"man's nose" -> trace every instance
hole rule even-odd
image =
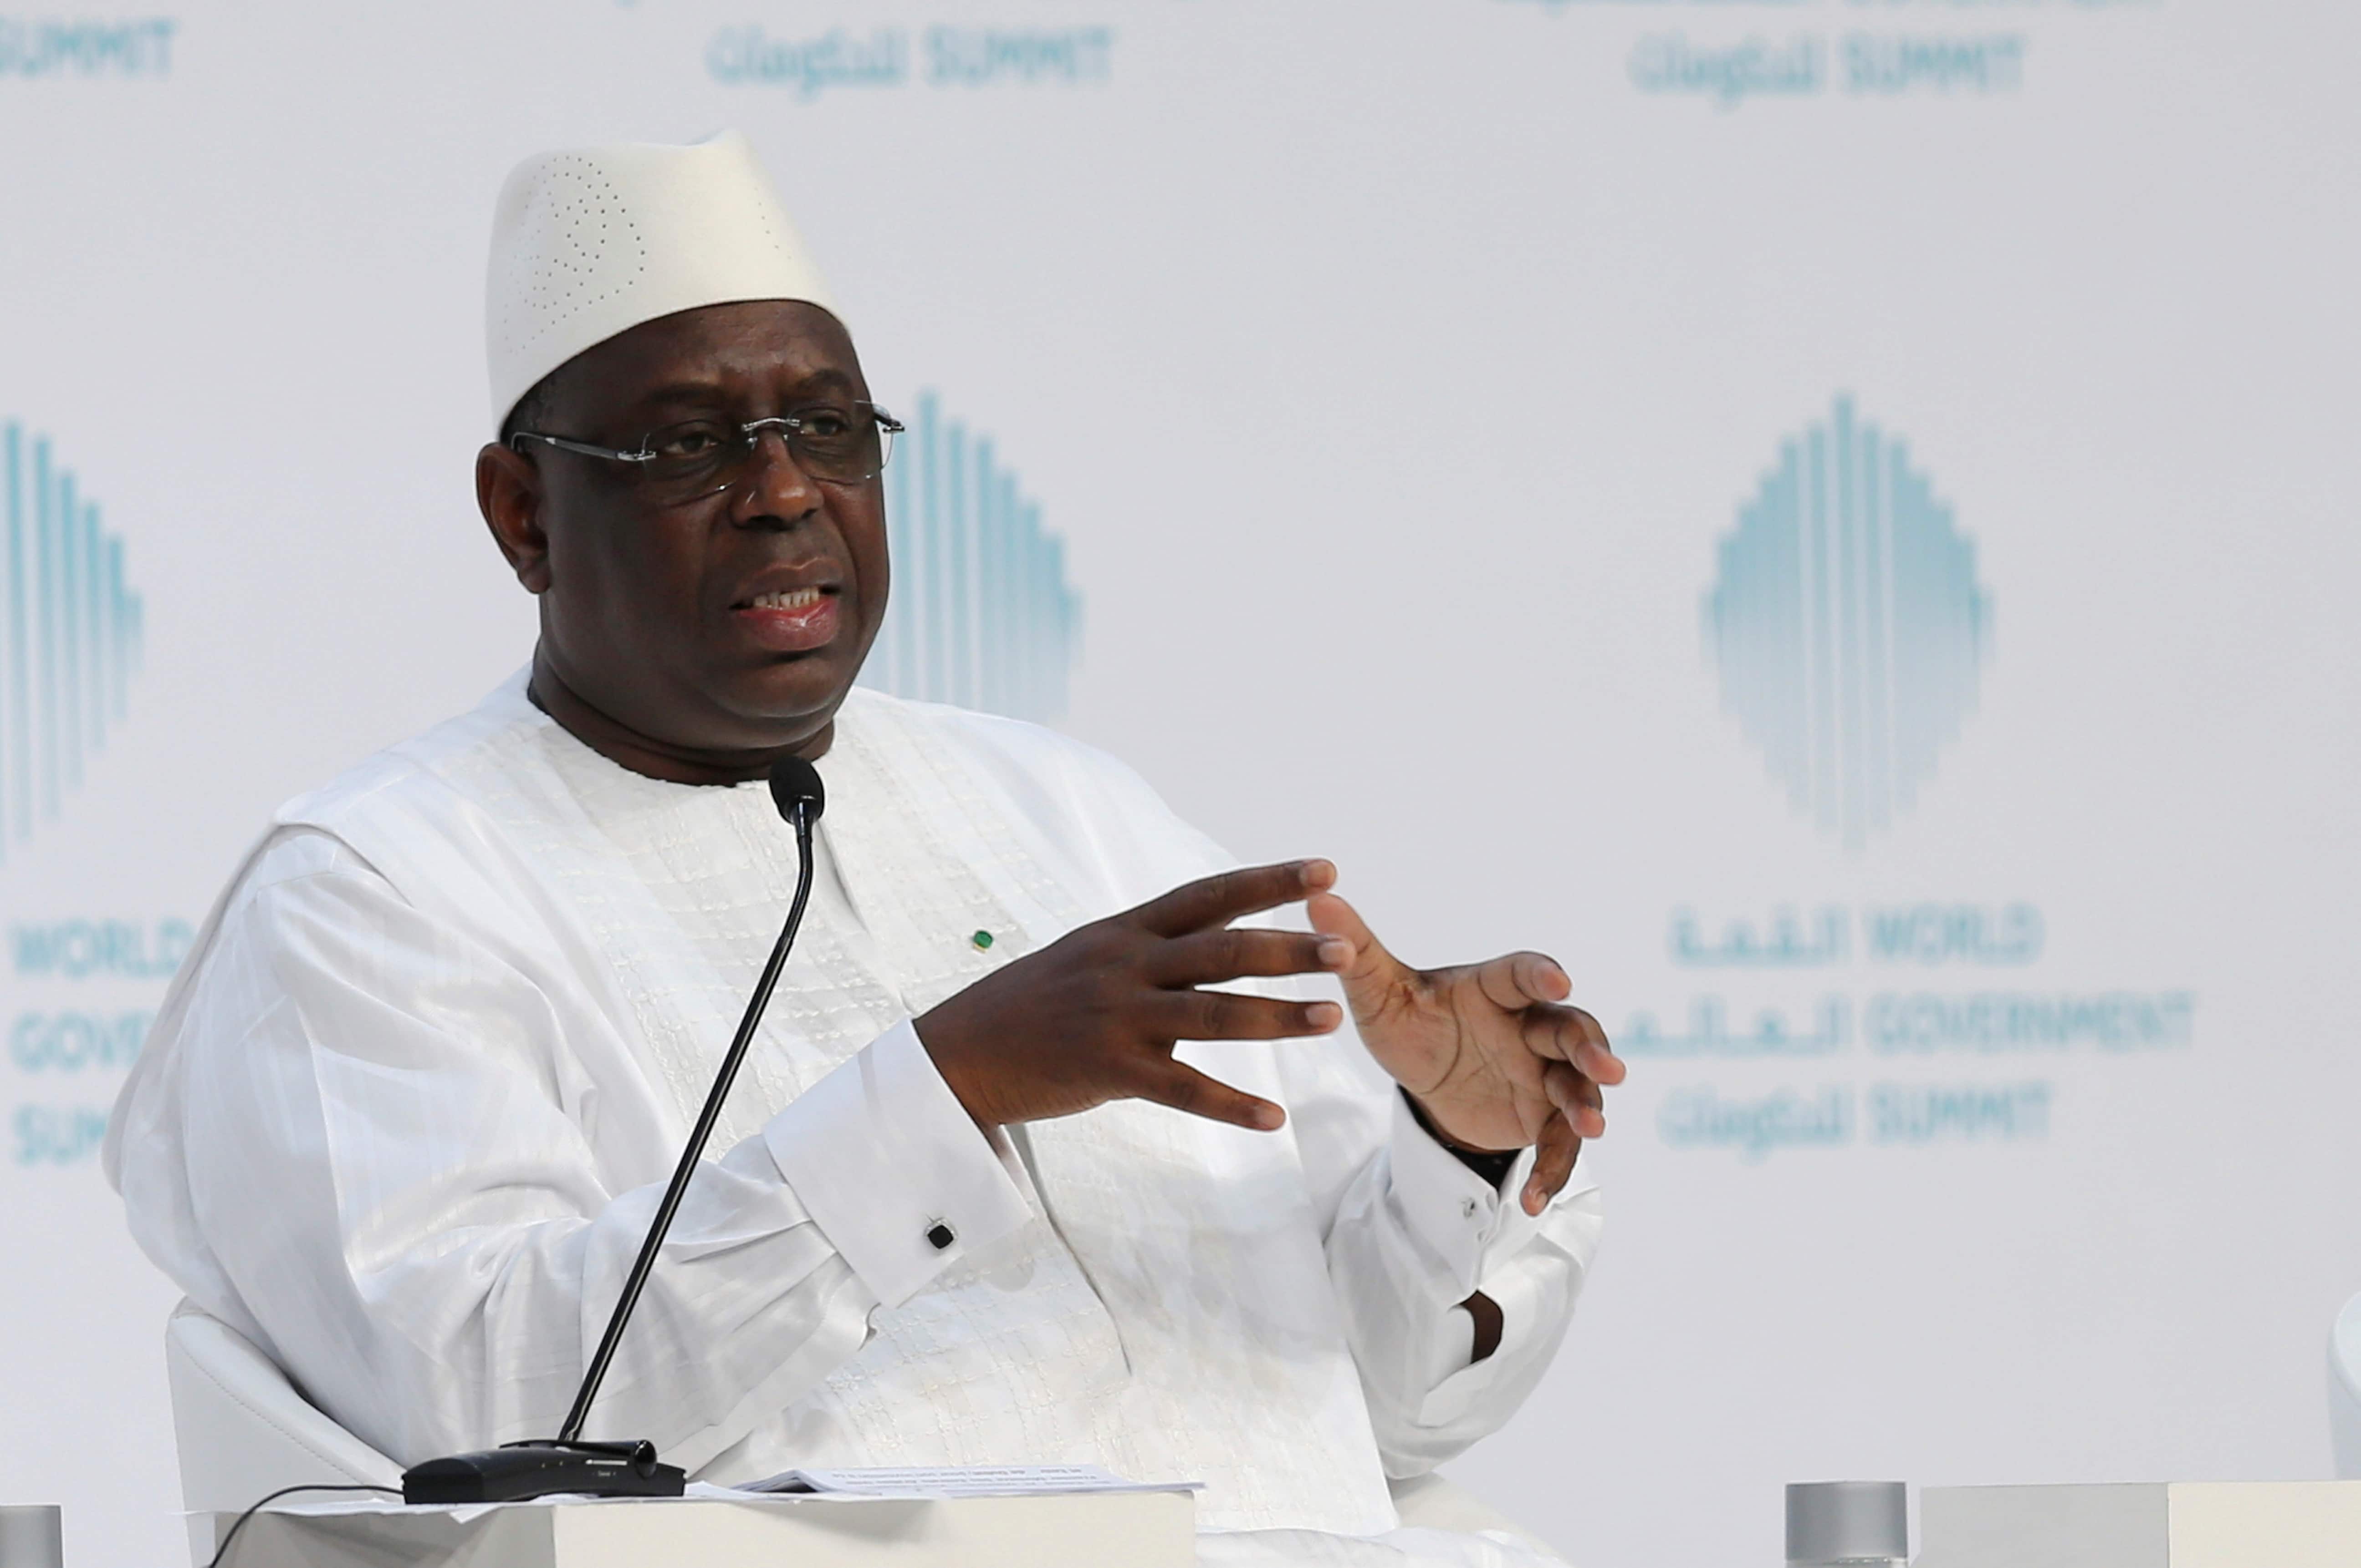
[[[774,427],[757,432],[742,474],[734,489],[732,517],[741,526],[790,526],[817,515],[825,500],[818,483],[797,463],[784,432]]]

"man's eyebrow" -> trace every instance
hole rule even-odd
[[[851,389],[857,386],[852,377],[840,369],[830,367],[817,371],[801,381],[796,390],[800,393],[823,389]]]
[[[635,400],[635,406],[672,403],[692,403],[727,400],[727,394],[719,383],[706,381],[684,381],[664,385],[642,393]],[[799,393],[820,389],[851,389],[857,386],[852,377],[843,371],[830,367],[815,372],[800,379],[796,390]]]
[[[681,382],[665,385],[644,392],[634,401],[639,406],[659,403],[691,402],[720,399],[722,391],[719,385],[711,382]]]

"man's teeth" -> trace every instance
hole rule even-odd
[[[793,610],[809,607],[817,603],[822,596],[821,589],[815,587],[803,587],[791,590],[777,591],[758,595],[752,602],[753,608],[784,610]]]

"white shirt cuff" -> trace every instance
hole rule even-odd
[[[1459,1301],[1477,1290],[1484,1259],[1498,1245],[1510,1252],[1521,1245],[1534,1222],[1510,1194],[1520,1194],[1534,1160],[1533,1149],[1522,1150],[1498,1189],[1473,1171],[1420,1125],[1401,1093],[1393,1094],[1390,1152],[1392,1196],[1411,1234],[1444,1267]]]
[[[781,1174],[820,1231],[884,1307],[899,1305],[923,1288],[948,1266],[1024,1225],[1032,1216],[1005,1137],[983,1134],[939,1073],[910,1022],[886,1032],[806,1091],[767,1123],[762,1135]]]

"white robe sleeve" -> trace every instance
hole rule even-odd
[[[1383,1463],[1396,1478],[1422,1475],[1503,1425],[1537,1385],[1565,1335],[1603,1227],[1598,1191],[1582,1158],[1565,1188],[1536,1216],[1528,1216],[1516,1198],[1532,1166],[1528,1150],[1496,1190],[1420,1128],[1398,1092],[1373,1067],[1355,1071],[1341,1057],[1364,1051],[1348,1028],[1330,1050],[1308,1041],[1279,1047],[1291,1112],[1315,1201],[1331,1216],[1325,1250]],[[1502,1310],[1502,1337],[1491,1356],[1472,1362],[1474,1322],[1461,1304],[1480,1289]]]
[[[148,1249],[203,1247],[203,1258],[157,1257],[177,1277],[233,1295],[203,1304],[259,1332],[275,1358],[341,1423],[401,1463],[556,1431],[653,1215],[665,1178],[612,1191],[586,1130],[601,1110],[564,1047],[557,1010],[527,977],[466,937],[428,919],[333,838],[298,833],[268,849],[225,911],[172,1043],[186,1211]],[[864,1343],[873,1309],[907,1298],[944,1266],[1030,1217],[1006,1153],[979,1135],[906,1025],[879,1038],[752,1135],[698,1170],[606,1381],[586,1436],[646,1439],[693,1471],[814,1386]],[[138,1185],[156,1160],[126,1150],[125,1194],[139,1215]]]

